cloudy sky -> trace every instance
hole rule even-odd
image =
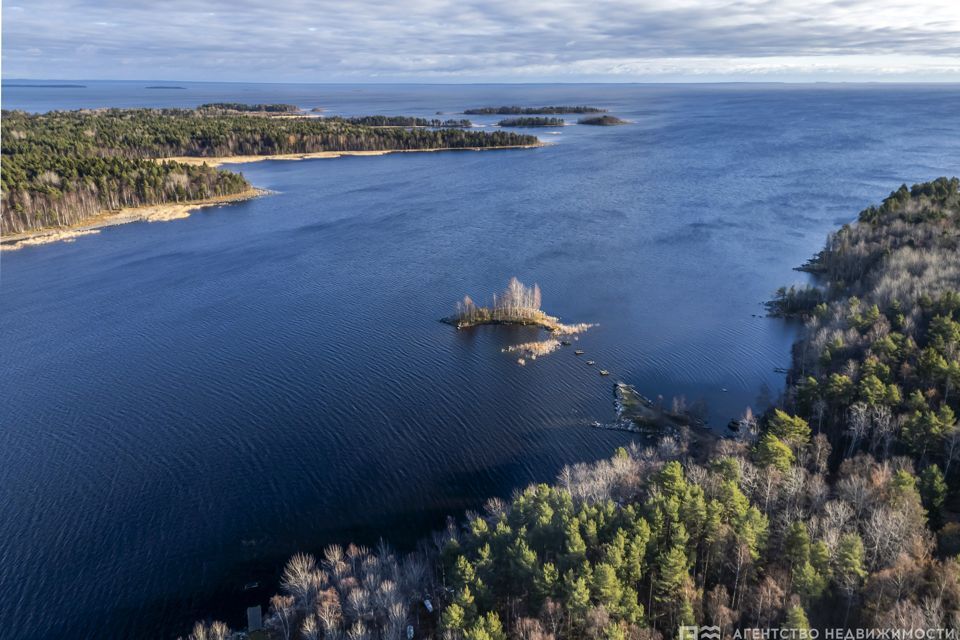
[[[339,82],[710,81],[806,81],[817,80],[960,81],[960,2],[953,0],[633,0],[626,1],[554,0],[349,0],[4,0],[2,12],[2,68],[4,78],[201,80]]]

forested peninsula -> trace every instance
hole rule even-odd
[[[960,517],[957,498],[960,481],[960,285],[960,180],[943,178],[901,189],[828,238],[826,248],[806,267],[818,275],[818,284],[802,294],[783,289],[771,309],[805,319],[785,393],[775,408],[757,418],[747,409],[733,434],[692,449],[686,430],[618,450],[610,460],[564,468],[554,484],[530,486],[507,501],[492,498],[482,510],[450,524],[413,553],[401,556],[382,544],[377,548],[329,546],[318,557],[298,553],[284,569],[280,594],[272,598],[263,637],[289,639],[430,637],[473,640],[588,638],[657,640],[677,637],[678,625],[716,625],[722,637],[747,628],[950,629],[960,624]],[[198,623],[191,639],[227,637],[225,625]]]
[[[468,119],[429,119],[405,116],[390,116],[379,115],[375,116],[365,116],[345,118],[336,116],[324,118],[325,122],[340,122],[359,125],[370,126],[401,127],[430,127],[439,128],[443,127],[468,128],[472,126],[472,122]]]
[[[565,122],[563,118],[547,117],[520,117],[505,119],[498,122],[498,126],[503,127],[547,127],[564,126]]]
[[[252,188],[241,175],[198,164],[156,160],[172,157],[206,158],[338,152],[374,152],[523,147],[540,144],[536,137],[499,131],[488,133],[451,127],[442,122],[438,128],[422,126],[372,126],[364,121],[334,120],[290,115],[290,105],[243,105],[219,102],[191,110],[169,109],[118,109],[67,111],[33,114],[15,111],[2,111],[2,213],[0,231],[4,236],[43,229],[75,226],[106,211],[167,203],[199,202],[247,192]]]
[[[199,105],[195,110],[203,112],[242,113],[294,114],[300,111],[298,105],[279,103],[257,104],[231,103],[207,103]]]

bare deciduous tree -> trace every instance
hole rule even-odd
[[[281,587],[296,599],[296,603],[299,607],[304,609],[312,604],[313,588],[315,584],[314,574],[316,570],[316,559],[311,554],[297,553],[290,558],[286,565],[281,578]]]
[[[847,457],[851,456],[855,453],[860,442],[868,433],[870,428],[870,417],[869,408],[865,403],[857,402],[850,406],[848,412],[847,431],[850,441],[847,452]]]
[[[365,625],[360,621],[356,621],[347,631],[347,638],[350,640],[371,640],[371,636]]]
[[[305,640],[320,640],[322,633],[320,625],[316,616],[312,614],[306,617],[301,625],[300,632],[304,639]]]
[[[271,611],[284,640],[290,640],[292,632],[292,627],[294,615],[294,610],[295,600],[293,596],[288,596],[276,595],[270,599]]]

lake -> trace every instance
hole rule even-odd
[[[175,637],[207,614],[241,625],[245,604],[267,600],[287,556],[298,550],[317,552],[330,542],[387,540],[404,550],[451,516],[531,482],[552,480],[564,464],[606,457],[636,436],[588,427],[613,416],[613,382],[625,380],[647,395],[703,402],[718,433],[748,405],[760,411],[780,394],[796,327],[764,316],[762,304],[778,286],[805,280],[794,269],[820,248],[826,234],[899,185],[957,173],[960,156],[960,88],[952,86],[836,85],[267,85],[178,83],[184,90],[148,90],[150,83],[86,82],[86,88],[5,87],[3,108],[36,111],[108,106],[189,106],[212,101],[287,102],[337,115],[396,114],[430,117],[488,105],[591,104],[632,122],[622,127],[575,126],[533,131],[551,145],[529,150],[429,153],[230,165],[271,196],[201,211],[182,221],[120,225],[70,243],[27,248],[0,257],[0,451],[0,618],[13,638]],[[439,321],[465,293],[485,301],[513,276],[542,287],[544,309],[568,322],[598,322],[576,345],[612,375],[604,379],[567,348],[522,366],[500,349],[541,336],[532,328],[485,327],[461,332]],[[489,126],[500,118],[472,116]]]

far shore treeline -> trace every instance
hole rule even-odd
[[[518,117],[505,119],[498,122],[498,126],[503,127],[547,127],[564,126],[565,122],[563,118],[549,117]]]
[[[213,157],[309,153],[329,151],[384,151],[511,147],[538,144],[537,137],[500,131],[489,133],[458,128],[448,121],[422,126],[419,119],[399,121],[403,126],[377,126],[397,121],[380,117],[350,120],[266,115],[289,113],[287,105],[243,105],[226,103],[206,105],[197,110],[169,109],[120,109],[65,111],[36,114],[14,111],[2,111],[2,212],[0,232],[8,235],[42,228],[74,225],[103,211],[127,207],[197,200],[240,193],[251,187],[241,175],[209,167],[154,160],[180,156]]]
[[[375,115],[369,116],[350,117],[346,118],[337,116],[324,118],[325,122],[340,122],[365,126],[406,127],[439,127],[468,128],[472,126],[472,122],[468,119],[427,119],[418,117]]]
[[[471,115],[539,115],[562,114],[578,114],[603,113],[607,111],[606,109],[588,106],[555,106],[533,107],[509,106],[502,106],[498,107],[488,107],[468,109],[464,111],[464,114]]]
[[[233,103],[208,103],[202,104],[197,107],[197,111],[210,112],[231,112],[254,113],[291,114],[298,113],[300,110],[297,105],[280,103],[260,104]]]

